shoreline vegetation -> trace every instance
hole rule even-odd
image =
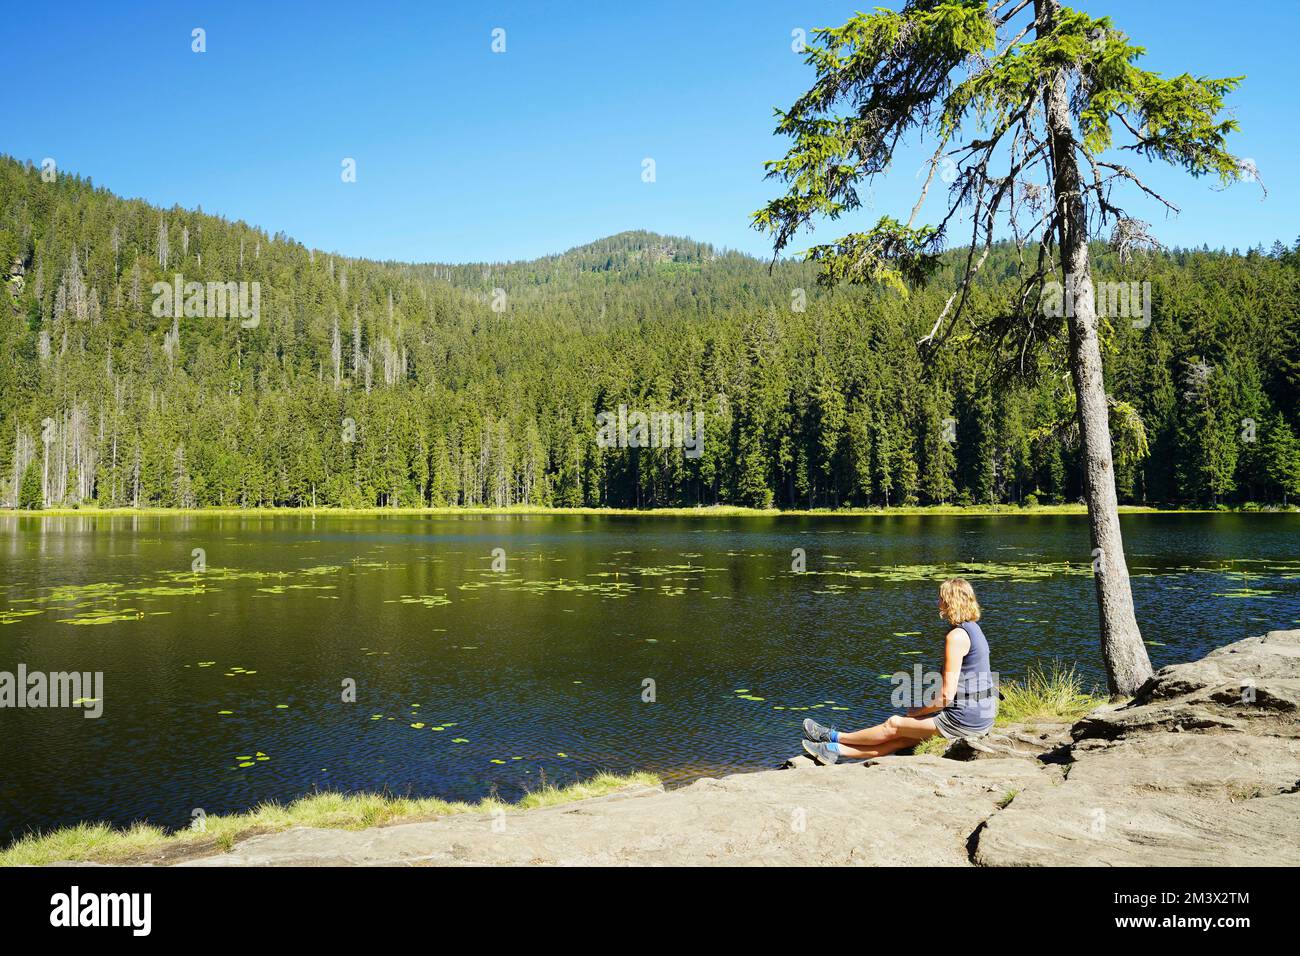
[[[546,786],[511,805],[490,797],[476,804],[444,801],[437,798],[407,798],[381,794],[322,793],[305,796],[288,804],[264,803],[244,813],[206,816],[204,831],[182,830],[173,832],[142,822],[120,830],[104,823],[88,823],[22,836],[0,851],[0,867],[72,862],[117,863],[169,863],[230,850],[239,839],[300,826],[339,829],[358,829],[431,819],[452,814],[521,811],[603,796],[633,788],[662,786],[659,778],[646,772],[623,775],[601,773],[590,779],[562,787]],[[1050,666],[1032,665],[1023,680],[1004,683],[997,725],[1074,721],[1108,701],[1095,688],[1088,690],[1074,667],[1055,659]],[[915,748],[918,754],[941,754],[951,742],[936,737]]]
[[[0,851],[0,867],[45,865],[58,862],[129,863],[169,863],[229,850],[239,839],[299,827],[361,830],[365,828],[428,820],[453,814],[521,811],[609,795],[626,789],[660,786],[660,780],[652,774],[638,772],[626,775],[600,773],[590,779],[562,787],[547,785],[512,804],[490,797],[475,803],[445,801],[437,798],[408,798],[387,794],[326,792],[307,795],[286,804],[266,801],[243,813],[205,816],[203,830],[188,829],[172,831],[143,822],[119,830],[103,822],[87,823],[22,836]]]
[[[558,507],[523,505],[503,507],[458,506],[454,507],[254,507],[152,508],[64,507],[33,509],[0,508],[0,517],[102,516],[107,517],[199,516],[436,516],[528,516],[693,517],[716,518],[743,517],[865,517],[1069,515],[1087,515],[1086,506],[1081,503],[1022,505],[1004,504],[984,505],[943,505],[793,509],[761,508],[728,505],[642,508],[598,507]],[[1141,505],[1120,505],[1120,514],[1300,513],[1300,505],[1262,505],[1250,502],[1239,505],[1211,507],[1164,507]]]

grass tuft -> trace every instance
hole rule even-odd
[[[917,744],[913,751],[914,755],[920,756],[925,755],[941,755],[946,752],[948,746],[952,741],[945,738],[940,735],[936,735]]]
[[[1037,663],[1032,664],[1023,680],[1006,682],[1001,685],[1002,696],[996,720],[997,725],[1020,724],[1034,721],[1045,722],[1074,722],[1108,700],[1096,687],[1086,688],[1074,665],[1066,665],[1059,660],[1054,660],[1048,669]]]
[[[589,780],[562,787],[548,785],[523,797],[516,806],[520,809],[537,809],[605,795],[634,787],[654,787],[660,784],[659,778],[647,773],[635,773],[623,776],[606,773],[601,773]]]
[[[606,795],[634,787],[659,786],[659,778],[643,772],[622,776],[602,772],[591,779],[564,787],[546,786],[525,796],[519,803],[510,806],[491,796],[476,804],[444,801],[436,798],[407,798],[384,794],[347,794],[327,792],[306,796],[286,805],[268,801],[244,813],[225,816],[208,815],[204,831],[184,830],[172,832],[141,822],[120,830],[103,823],[84,823],[43,834],[25,835],[0,852],[0,866],[35,866],[64,861],[108,863],[153,862],[228,850],[241,838],[259,833],[274,832],[297,826],[356,830],[398,822],[411,822],[453,814],[479,812],[497,809],[521,810],[545,807]]]

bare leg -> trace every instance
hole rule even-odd
[[[911,718],[894,715],[881,724],[863,730],[838,734],[838,743],[842,746],[873,748],[899,738],[907,739],[913,743],[935,736],[938,732],[932,718]]]
[[[913,739],[903,738],[896,738],[884,743],[872,745],[868,747],[856,747],[851,745],[839,744],[838,750],[840,758],[859,759],[864,759],[884,756],[915,745],[918,741]]]

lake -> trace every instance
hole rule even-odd
[[[562,784],[603,770],[656,772],[668,781],[771,766],[797,750],[802,717],[854,728],[888,714],[889,672],[939,664],[943,631],[934,606],[938,579],[963,573],[978,589],[996,671],[1015,678],[1034,660],[1077,662],[1089,679],[1104,685],[1084,515],[677,518],[654,516],[525,515],[389,516],[200,515],[0,517],[0,671],[103,671],[102,717],[87,720],[80,709],[0,709],[0,837],[89,820],[185,827],[194,808],[221,814],[327,789],[475,800],[493,792],[509,800],[548,782]],[[1132,514],[1123,519],[1138,615],[1157,667],[1300,619],[1300,514]],[[806,573],[792,571],[793,549],[804,549]]]

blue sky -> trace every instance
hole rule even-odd
[[[779,188],[762,180],[762,162],[783,153],[783,141],[772,136],[772,106],[787,105],[809,84],[811,72],[791,49],[791,30],[838,24],[854,11],[886,2],[591,2],[441,3],[73,2],[10,5],[0,43],[7,84],[0,152],[39,162],[45,157],[123,195],[202,209],[287,234],[310,246],[351,255],[412,261],[473,261],[533,258],[627,229],[644,228],[765,255],[768,241],[748,226],[750,214]],[[1294,240],[1299,232],[1295,69],[1300,1],[1265,0],[1238,9],[1208,0],[1075,0],[1092,15],[1107,14],[1149,53],[1142,65],[1167,73],[1248,76],[1230,102],[1244,128],[1232,148],[1257,163],[1270,195],[1247,183],[1222,191],[1173,171],[1150,170],[1150,182],[1183,208],[1175,220],[1134,196],[1130,211],[1150,220],[1164,243],[1232,248]],[[906,154],[872,194],[875,212],[906,216],[914,197],[919,152]],[[356,159],[357,182],[340,181],[342,159]],[[191,52],[191,30],[206,30],[207,53]],[[506,53],[492,53],[492,30],[505,29]],[[656,182],[641,179],[645,158],[654,159]],[[812,236],[824,240],[840,231],[831,225]]]

